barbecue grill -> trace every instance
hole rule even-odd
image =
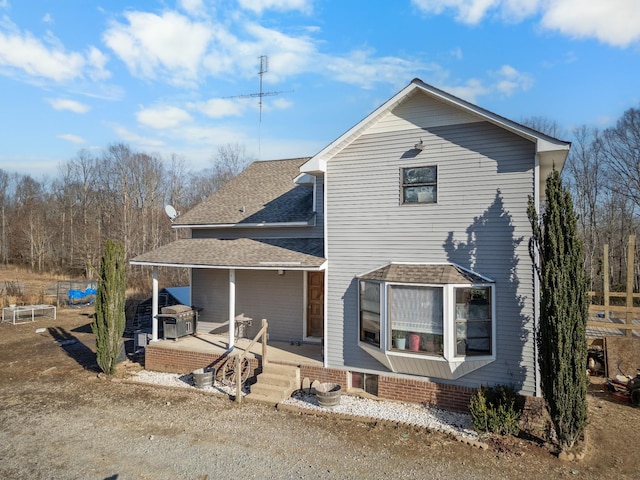
[[[175,305],[162,308],[162,313],[157,315],[157,318],[163,321],[163,337],[165,340],[170,339],[176,340],[181,337],[195,334],[197,330],[197,324],[198,310],[189,306],[183,305]]]

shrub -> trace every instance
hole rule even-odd
[[[519,423],[521,413],[516,407],[516,395],[513,388],[505,386],[497,386],[492,388],[488,388],[480,387],[476,393],[471,397],[469,409],[471,414],[475,430],[482,433],[495,433],[505,435],[516,435],[520,432]]]

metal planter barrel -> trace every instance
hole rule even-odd
[[[329,383],[321,383],[315,387],[316,395],[317,400],[319,405],[323,407],[331,407],[336,406],[340,404],[341,394],[341,387],[339,384]]]
[[[193,380],[196,387],[199,388],[211,387],[213,384],[215,370],[210,368],[200,368],[192,371]]]

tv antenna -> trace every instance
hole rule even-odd
[[[259,92],[257,93],[246,94],[234,96],[226,97],[222,97],[227,99],[232,98],[259,98],[259,119],[261,123],[261,118],[263,102],[263,97],[268,96],[272,96],[281,94],[286,92],[282,91],[278,91],[266,92],[263,91],[263,75],[268,72],[268,58],[265,54],[259,57],[260,62],[259,73],[258,71],[259,79]]]
[[[259,76],[259,93],[253,93],[226,97],[222,97],[227,99],[236,98],[240,99],[247,98],[258,98],[259,110],[259,149],[258,158],[260,158],[261,140],[261,126],[263,102],[263,97],[268,96],[273,96],[288,92],[282,91],[277,91],[263,92],[263,75],[268,72],[268,58],[265,54],[259,57],[260,65],[258,74]]]

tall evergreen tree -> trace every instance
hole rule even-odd
[[[529,199],[528,215],[533,229],[531,255],[537,266],[541,284],[541,299],[539,324],[537,332],[538,355],[542,390],[557,436],[559,447],[563,449],[570,448],[584,431],[587,423],[587,383],[586,368],[587,358],[586,325],[588,315],[587,278],[584,271],[583,246],[577,230],[577,220],[570,193],[563,185],[558,171],[554,169],[546,181],[546,206],[540,223],[533,201]]]
[[[123,345],[122,340],[126,322],[125,307],[126,280],[125,275],[125,253],[123,243],[107,240],[100,265],[97,290],[95,314],[92,324],[92,329],[96,337],[97,363],[104,372],[110,375],[115,373],[116,363]]]

